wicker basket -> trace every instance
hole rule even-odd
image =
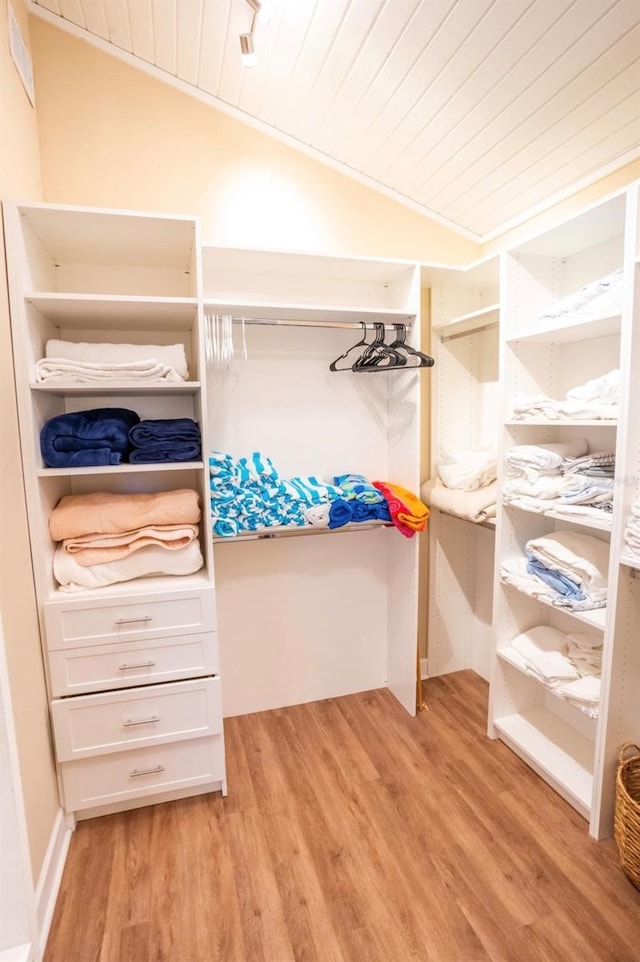
[[[622,869],[633,884],[640,890],[640,748],[632,742],[627,742],[621,746],[618,756],[618,766],[616,778],[616,791],[614,829],[614,834]]]

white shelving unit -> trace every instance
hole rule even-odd
[[[589,821],[589,831],[596,839],[612,834],[616,755],[621,742],[640,736],[640,716],[637,693],[640,682],[640,648],[637,635],[639,586],[621,560],[622,531],[637,487],[640,400],[636,373],[640,367],[638,284],[636,265],[637,184],[562,224],[502,255],[500,360],[502,433],[500,441],[499,484],[504,480],[504,453],[513,446],[585,438],[591,452],[607,450],[616,452],[616,480],[613,515],[596,521],[562,513],[561,509],[542,514],[503,504],[498,510],[493,629],[496,653],[491,676],[489,734],[502,739]],[[499,580],[500,565],[523,557],[528,539],[560,530],[576,530],[607,543],[609,558],[607,607],[574,612],[537,600]],[[509,644],[520,633],[536,625],[550,625],[564,632],[589,630],[603,635],[602,691],[597,720],[589,717],[526,672],[525,664]],[[619,415],[616,420],[513,418],[514,397],[542,395],[561,401],[568,390],[620,368],[622,388]],[[623,267],[626,274],[621,311],[602,315],[585,309],[574,315],[538,320],[552,303]]]
[[[372,480],[391,480],[416,493],[419,487],[420,379],[430,376],[430,370],[397,370],[364,377],[350,371],[330,372],[329,364],[362,338],[359,322],[406,323],[408,343],[419,346],[420,272],[415,263],[203,246],[204,305],[207,313],[274,322],[244,326],[248,357],[242,357],[242,323],[234,323],[235,355],[231,365],[209,366],[209,448],[240,457],[257,450],[271,459],[282,478],[313,475],[328,482],[339,474],[358,473]],[[415,712],[417,638],[418,538],[405,539],[395,528],[376,525],[324,530],[324,538],[312,527],[215,539],[225,714],[238,714],[387,686],[411,714]],[[321,326],[345,323],[346,329]],[[297,326],[276,324],[281,319]]]
[[[431,396],[431,476],[435,477],[437,464],[450,452],[469,451],[497,444],[498,333],[499,319],[499,256],[493,256],[436,281],[431,288],[432,348],[435,360]],[[450,515],[432,507],[429,522],[428,670],[430,677],[470,667],[488,681],[491,666],[492,576],[494,559],[495,519],[480,524]]]
[[[206,438],[205,382],[199,231],[195,218],[37,204],[3,204],[8,261],[14,354],[32,554],[62,802],[71,820],[190,794],[226,789],[212,547],[209,535],[208,473],[205,461],[67,469],[46,467],[40,451],[40,432],[45,421],[56,415],[103,407],[134,409],[141,419],[188,417],[197,421]],[[49,515],[62,496],[100,491],[127,493],[156,492],[189,487],[198,493],[202,510],[200,544],[205,566],[193,576],[140,578],[96,590],[62,591],[53,577],[54,545],[48,530]],[[51,338],[79,342],[184,345],[190,380],[184,383],[112,384],[36,383],[35,363],[45,356],[46,342]],[[90,743],[80,755],[64,749],[76,718],[93,719]],[[204,720],[196,698],[182,695],[195,687],[207,691],[209,709]],[[163,719],[157,728],[155,704],[163,703]],[[133,727],[142,740],[140,744],[127,736]],[[172,715],[165,706],[180,704],[180,711]]]

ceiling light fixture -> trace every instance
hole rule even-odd
[[[274,12],[273,6],[270,0],[246,0],[261,21],[266,24],[273,18]]]
[[[253,34],[253,28],[251,32],[240,34],[241,57],[243,66],[248,68],[256,65],[256,58]]]

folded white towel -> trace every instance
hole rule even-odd
[[[472,491],[487,485],[494,481],[497,476],[497,457],[495,449],[490,448],[485,450],[454,452],[445,452],[437,465],[437,470],[440,480],[449,488],[465,491]]]
[[[54,554],[53,563],[54,576],[63,589],[72,591],[86,589],[94,589],[139,578],[160,575],[189,575],[201,569],[204,563],[198,540],[194,540],[187,546],[175,551],[168,551],[164,548],[156,546],[147,546],[117,561],[85,567],[79,564],[72,555],[59,544]]]
[[[529,481],[535,481],[542,476],[550,473],[559,475],[564,458],[584,456],[588,451],[588,443],[586,439],[581,438],[565,442],[553,442],[548,444],[532,445],[518,445],[509,449],[505,456],[506,463],[516,471],[522,473]]]
[[[60,358],[70,361],[76,361],[104,366],[153,359],[164,366],[172,368],[183,381],[189,378],[184,345],[180,343],[168,345],[159,345],[116,343],[91,343],[66,341],[52,338],[46,345],[46,358]]]
[[[158,380],[179,382],[184,380],[172,367],[168,367],[153,359],[143,360],[134,362],[105,364],[74,361],[53,357],[39,360],[36,364],[35,371],[36,382],[56,380],[64,380],[83,382]]]
[[[578,672],[565,656],[566,644],[566,637],[563,632],[550,626],[541,625],[532,628],[517,636],[511,641],[511,647],[525,658],[527,670],[547,684],[552,686],[564,681],[574,680],[580,677]]]
[[[536,559],[548,568],[559,572],[579,585],[589,600],[596,601],[606,600],[607,590],[609,548],[608,544],[592,536],[572,531],[557,531],[550,534],[531,539],[526,546]]]
[[[563,684],[557,689],[559,693],[575,702],[579,702],[591,705],[597,705],[600,699],[601,683],[600,677],[594,676],[588,676]]]

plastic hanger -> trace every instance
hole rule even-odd
[[[354,350],[359,347],[369,347],[366,340],[366,322],[359,321],[362,327],[362,338],[360,341],[353,345],[343,354],[330,363],[329,368],[330,370],[335,372],[340,371],[348,371],[352,370],[352,365],[348,365],[344,367],[338,367],[337,365],[340,360],[344,359]]]
[[[385,324],[375,322],[376,337],[372,343],[352,365],[352,370],[357,373],[388,370],[393,367],[402,366],[406,363],[406,358],[384,341],[385,333]]]
[[[435,363],[432,357],[414,348],[410,345],[406,343],[406,337],[407,329],[405,324],[401,323],[394,323],[393,325],[396,332],[396,340],[389,346],[397,352],[406,352],[407,357],[404,362],[410,357],[416,357],[420,363],[405,364],[410,368],[427,367],[432,367]]]

